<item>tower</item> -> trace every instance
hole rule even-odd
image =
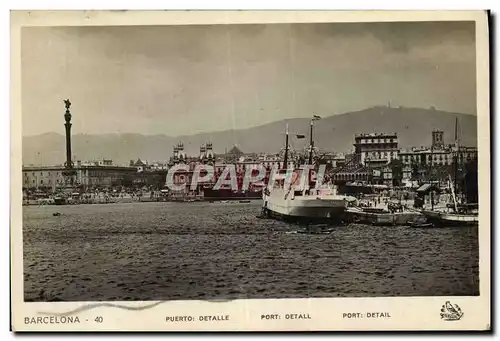
[[[177,154],[178,162],[183,163],[187,162],[186,161],[187,156],[185,152],[184,151],[184,144],[181,142],[180,141],[177,145]]]
[[[437,149],[443,148],[444,146],[444,133],[443,131],[435,130],[436,131],[432,131],[432,148]]]
[[[206,154],[206,147],[203,143],[200,147],[200,161],[202,161],[203,162],[205,158]]]
[[[213,147],[211,142],[207,142],[205,148],[205,154],[206,162],[210,164],[213,164],[215,161],[215,156],[213,152]]]

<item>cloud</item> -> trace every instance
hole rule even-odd
[[[318,37],[334,38],[343,37],[354,39],[366,36],[372,36],[382,43],[388,50],[396,52],[408,52],[414,47],[429,46],[443,43],[447,41],[453,41],[468,45],[474,44],[475,40],[475,23],[466,21],[451,21],[429,22],[384,22],[362,23],[334,23],[312,24],[299,24],[294,27],[296,33],[305,37],[317,36],[316,40],[322,40]]]
[[[68,97],[74,102],[74,131],[83,133],[124,132],[161,133],[176,135],[194,132],[248,127],[284,118],[306,116],[313,110],[323,115],[361,109],[390,100],[401,105],[428,107],[435,104],[439,109],[474,114],[476,105],[474,24],[466,22],[437,22],[399,23],[353,23],[169,26],[83,27],[23,28],[22,39],[22,73],[23,133],[29,135],[61,129],[62,99]]]

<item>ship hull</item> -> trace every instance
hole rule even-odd
[[[321,223],[326,224],[336,224],[345,222],[345,210],[329,210],[329,211],[313,209],[309,209],[303,211],[299,214],[290,215],[271,210],[267,210],[266,216],[273,219],[280,220],[291,223],[308,224],[317,224]]]
[[[478,216],[476,215],[461,214],[441,212],[433,211],[429,211],[423,210],[422,213],[426,218],[430,222],[437,226],[441,226],[445,227],[447,226],[451,227],[466,226],[478,226]]]
[[[280,195],[274,196],[264,196],[263,211],[269,217],[292,222],[318,222],[327,223],[344,221],[345,217],[346,205],[345,201],[341,199],[312,197],[308,198],[302,198],[300,197],[291,199],[289,198],[285,199]]]
[[[403,212],[385,213],[381,213],[365,212],[360,210],[354,209],[348,209],[346,213],[349,221],[355,223],[361,224],[378,225],[384,226],[385,225],[405,225],[422,215],[420,213],[411,211]]]

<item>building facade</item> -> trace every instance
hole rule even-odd
[[[433,165],[437,166],[444,165],[452,165],[454,161],[454,156],[456,153],[458,164],[463,164],[477,158],[477,147],[458,147],[458,153],[453,152],[457,149],[452,146],[434,147],[418,147],[407,150],[400,151],[399,155],[401,162],[405,165],[414,166],[412,165],[424,166]]]
[[[382,167],[388,164],[393,160],[398,158],[398,137],[396,133],[364,133],[355,135],[354,151],[357,158],[358,163],[362,165],[368,165],[372,167]]]
[[[59,187],[64,186],[65,182],[65,179],[62,174],[65,168],[63,166],[55,167],[33,166],[31,167],[23,167],[22,172],[23,188],[28,189],[50,189],[54,191]]]
[[[134,167],[106,166],[78,166],[73,169],[76,171],[75,183],[73,185],[83,187],[84,190],[96,188],[109,188],[115,186],[126,186],[128,179],[131,183],[138,170]],[[54,192],[66,185],[63,173],[65,169],[63,166],[39,166],[37,167],[23,167],[22,171],[23,183],[23,188],[28,189],[36,189],[50,191]]]

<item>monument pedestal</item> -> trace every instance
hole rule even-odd
[[[61,187],[61,192],[68,196],[71,196],[72,194],[76,189],[76,170],[75,170],[71,168],[68,168],[62,172],[65,181],[64,186]]]

